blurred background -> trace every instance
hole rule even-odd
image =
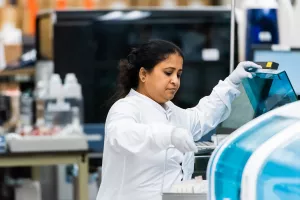
[[[0,200],[64,200],[79,199],[77,192],[81,187],[91,200],[95,199],[101,180],[101,170],[105,119],[112,102],[111,98],[116,90],[117,66],[120,59],[126,57],[131,49],[151,39],[165,39],[173,42],[179,46],[185,54],[184,69],[181,86],[174,100],[175,105],[185,108],[196,106],[200,98],[210,94],[217,82],[226,78],[233,70],[230,65],[231,55],[235,66],[242,60],[279,62],[287,72],[296,94],[300,95],[299,69],[300,53],[300,20],[300,1],[291,0],[237,0],[235,12],[234,53],[230,55],[231,19],[231,0],[0,0],[0,168]],[[88,169],[85,175],[88,182],[86,189],[76,182],[79,172],[78,164],[60,162],[62,154],[66,159],[70,154],[87,158]],[[195,174],[204,177],[208,159],[204,159],[196,163]],[[35,156],[48,157],[50,161],[33,164]],[[210,136],[223,129],[217,129],[201,140],[211,142]],[[244,124],[239,123],[232,125],[237,128]],[[44,167],[32,168],[30,164]],[[21,162],[26,159],[26,166]],[[31,177],[38,175],[37,180]]]

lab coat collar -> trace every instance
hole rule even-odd
[[[141,98],[152,105],[156,108],[163,112],[163,113],[167,114],[168,118],[171,114],[171,110],[170,107],[169,107],[166,102],[163,106],[162,106],[150,98],[140,93],[133,89],[131,89],[128,95],[129,96],[137,96]]]

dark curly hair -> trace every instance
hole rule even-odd
[[[170,54],[178,53],[182,58],[184,58],[183,54],[180,48],[174,44],[168,41],[155,39],[157,40],[151,40],[147,43],[143,44],[138,48],[134,48],[127,57],[128,58],[120,60],[119,67],[119,71],[118,84],[117,91],[115,95],[115,101],[126,96],[132,88],[134,89],[138,87],[139,79],[139,72],[141,67],[145,68],[149,72],[158,64],[168,58]]]

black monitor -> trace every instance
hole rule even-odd
[[[82,85],[85,115],[85,123],[104,123],[110,106],[109,98],[115,93],[118,70],[118,63],[121,58],[126,58],[132,47],[137,47],[141,44],[151,39],[163,39],[171,41],[178,45],[183,50],[185,57],[181,86],[173,102],[183,108],[194,107],[202,97],[210,94],[214,86],[229,75],[230,41],[230,9],[221,7],[208,7],[201,10],[123,10],[75,11],[55,11],[54,37],[53,50],[54,56],[55,72],[64,77],[66,73],[74,72]],[[235,61],[239,58],[236,52]]]

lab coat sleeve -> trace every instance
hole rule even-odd
[[[198,105],[192,108],[186,110],[190,120],[190,129],[195,141],[198,141],[201,137],[217,127],[217,125],[226,119],[230,115],[232,102],[240,93],[238,86],[232,83],[227,79],[224,81],[219,81],[218,85],[214,87],[212,92],[210,95],[203,98],[199,101]]]
[[[174,131],[175,127],[173,126],[160,123],[146,124],[139,123],[140,113],[138,108],[132,103],[126,102],[125,100],[121,100],[114,105],[109,112],[106,122],[105,131],[105,141],[106,145],[110,145],[114,151],[119,153],[130,154],[145,156],[160,152],[160,151],[165,150],[171,145],[171,133]]]
[[[230,115],[231,109],[231,103],[240,93],[237,86],[232,83],[227,79],[224,81],[220,81],[217,86],[215,86],[211,94],[208,96],[201,99],[196,107],[186,110],[189,118],[190,129],[195,141],[197,141],[204,135],[216,127],[220,123],[226,119]],[[182,166],[184,174],[183,179],[186,180],[190,180],[194,171],[194,153],[190,152],[185,154]]]

